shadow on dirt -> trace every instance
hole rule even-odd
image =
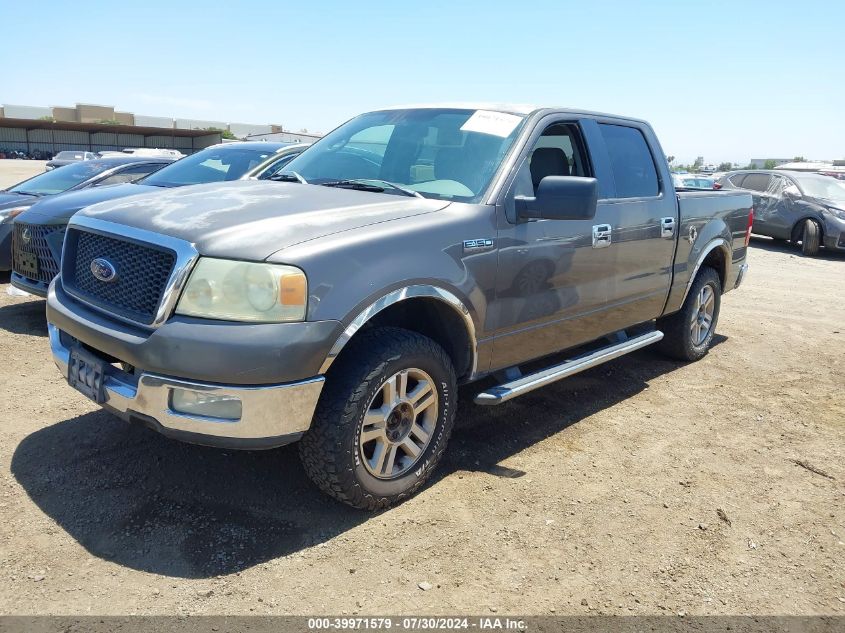
[[[802,258],[807,257],[802,255],[800,245],[795,245],[784,240],[777,240],[766,237],[752,235],[750,245],[752,248],[764,250],[769,252],[782,253],[796,256]],[[832,261],[845,261],[845,251],[837,251],[825,248],[821,248],[817,255],[808,258]]]
[[[0,306],[0,328],[14,334],[20,334],[36,336],[47,336],[47,326],[45,312],[45,301],[34,298],[19,297],[20,303],[16,303]]]
[[[130,568],[173,577],[202,578],[237,572],[268,560],[322,543],[372,518],[371,514],[353,510],[325,496],[309,483],[299,463],[295,445],[264,452],[236,452],[183,444],[121,421],[104,412],[94,412],[55,424],[24,438],[10,463],[13,475],[36,504],[93,555]],[[643,350],[532,393],[498,407],[478,407],[471,402],[479,386],[462,388],[456,430],[436,481],[460,470],[477,470],[504,477],[520,477],[521,471],[501,466],[499,462],[605,408],[610,407],[642,391],[650,381],[681,366],[650,350]],[[717,336],[714,345],[727,340]]]

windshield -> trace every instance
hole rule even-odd
[[[845,202],[845,184],[829,176],[808,176],[810,175],[797,178],[805,194],[815,198],[825,199],[840,202]]]
[[[479,110],[429,108],[385,111],[364,114],[346,123],[316,143],[288,164],[285,172],[298,174],[310,183],[325,184],[348,180],[365,181],[385,181],[430,198],[475,202],[480,199],[517,135],[524,120],[524,116]],[[383,193],[403,195],[401,190],[385,187]]]
[[[106,170],[112,168],[114,164],[88,160],[70,164],[41,174],[12,187],[7,191],[27,194],[44,195],[58,194],[78,185]]]
[[[147,185],[163,187],[173,187],[216,182],[237,180],[253,168],[271,156],[273,152],[264,148],[228,148],[224,146],[209,148],[179,160],[163,168],[138,182]]]
[[[56,160],[83,160],[85,155],[81,152],[67,151],[60,151],[55,157]]]

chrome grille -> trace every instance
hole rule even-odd
[[[59,271],[58,257],[61,253],[62,238],[65,230],[65,226],[59,225],[43,225],[15,222],[13,240],[13,267],[17,273],[35,281],[39,281],[49,284]],[[22,261],[25,254],[37,256],[38,272],[34,275]]]
[[[66,247],[62,270],[62,284],[66,290],[93,305],[107,311],[144,324],[153,324],[163,294],[176,262],[176,256],[173,251],[158,246],[71,228],[66,238]],[[91,268],[92,260],[105,257],[118,271],[114,280],[105,282],[94,277]]]

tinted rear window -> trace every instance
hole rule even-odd
[[[733,186],[740,187],[742,186],[743,181],[747,174],[737,174],[730,177],[729,180]]]
[[[746,176],[742,183],[742,188],[758,191],[765,191],[768,189],[771,178],[770,174],[752,173]]]
[[[616,197],[621,198],[646,197],[657,196],[659,192],[658,178],[652,154],[641,131],[635,128],[606,124],[599,124],[609,154],[616,187]]]

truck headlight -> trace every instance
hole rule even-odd
[[[212,319],[253,322],[289,322],[305,320],[307,302],[307,281],[305,275],[300,269],[286,265],[235,261],[201,257],[193,270],[176,308],[176,314]]]

